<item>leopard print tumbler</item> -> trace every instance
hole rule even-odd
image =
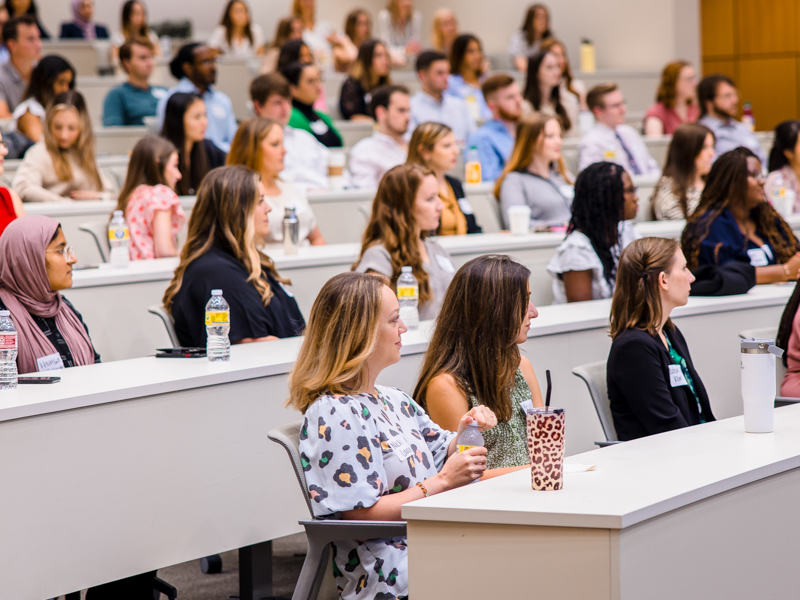
[[[563,467],[565,447],[565,413],[563,409],[556,409],[534,408],[532,412],[527,412],[527,440],[531,463],[532,490],[541,491],[551,491],[563,489]]]

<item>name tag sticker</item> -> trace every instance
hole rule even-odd
[[[458,203],[461,210],[465,215],[469,215],[473,214],[473,209],[470,202],[467,198],[458,199]]]
[[[155,98],[159,100],[166,96],[167,92],[168,91],[162,88],[151,88],[151,95]]]
[[[683,373],[680,365],[669,365],[669,371],[670,383],[671,387],[676,387],[689,385]]]
[[[451,261],[448,257],[440,255],[436,255],[435,257],[440,268],[444,271],[451,273],[455,273],[455,268]]]
[[[388,440],[388,444],[392,449],[395,455],[401,460],[407,460],[413,454],[413,450],[403,437],[398,436]]]
[[[37,359],[37,367],[38,371],[48,371],[64,369],[65,368],[63,362],[58,352],[50,355],[38,358]]]
[[[769,264],[767,256],[765,251],[761,248],[756,248],[752,249],[748,249],[747,253],[750,259],[750,264],[755,267],[759,267],[766,266]]]
[[[607,160],[611,160],[615,159],[617,155],[615,151],[611,150],[606,150],[604,153],[604,158]]]
[[[324,135],[329,129],[328,125],[321,119],[310,123],[310,127],[316,135]]]
[[[219,105],[215,105],[212,107],[212,111],[216,119],[224,119],[226,116],[226,112],[224,108]]]

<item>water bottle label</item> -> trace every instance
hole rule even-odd
[[[225,324],[229,323],[229,311],[206,311],[205,316],[205,325],[216,324]]]
[[[8,350],[17,349],[17,333],[0,333],[0,350]]]
[[[481,171],[481,164],[478,162],[468,162],[465,167],[465,179],[468,184],[477,184],[481,183],[482,178]]]
[[[460,444],[458,445],[457,446],[457,451],[460,453],[472,448],[476,447],[475,446],[469,445],[464,445]]]
[[[418,299],[418,286],[397,286],[397,295],[398,299]]]
[[[122,241],[129,240],[130,236],[128,227],[117,227],[109,229],[109,242]]]

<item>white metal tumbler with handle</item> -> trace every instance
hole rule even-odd
[[[749,433],[768,433],[773,431],[774,413],[774,402],[776,395],[776,381],[775,360],[783,355],[783,350],[774,345],[774,340],[752,338],[741,341],[741,387],[743,402],[745,431]]]

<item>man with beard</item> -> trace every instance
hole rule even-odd
[[[228,96],[214,87],[217,75],[216,51],[202,44],[190,43],[181,47],[174,59],[170,62],[170,73],[179,81],[159,102],[157,110],[159,131],[162,129],[166,105],[172,95],[179,92],[199,94],[205,102],[208,122],[206,137],[227,154],[237,129],[232,103]]]
[[[717,157],[740,146],[747,148],[757,155],[763,166],[767,164],[766,156],[759,143],[748,125],[736,120],[735,116],[738,110],[739,96],[734,83],[729,77],[719,74],[713,74],[702,79],[698,85],[697,91],[701,114],[699,123],[709,128],[714,134],[716,139],[715,148]]]
[[[481,163],[482,177],[485,181],[494,181],[500,176],[511,153],[515,139],[517,123],[521,115],[523,98],[519,86],[511,76],[504,74],[499,74],[487,78],[482,85],[482,92],[487,105],[492,114],[492,119],[487,121],[469,137],[468,146],[473,146],[477,149]]]

